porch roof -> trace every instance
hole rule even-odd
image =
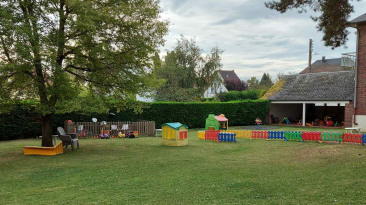
[[[335,72],[313,73],[306,74],[288,75],[284,77],[284,84],[282,88],[277,91],[272,95],[268,97],[269,100],[274,101],[349,101],[353,100],[354,90],[354,71],[342,71],[340,72]]]

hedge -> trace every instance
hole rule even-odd
[[[262,90],[250,89],[252,90],[240,91],[233,91],[225,92],[218,94],[218,98],[219,98],[221,102],[235,101],[242,100],[256,100],[263,96],[265,94],[266,90]]]
[[[185,102],[181,103],[173,102],[162,102],[146,103],[146,107],[141,114],[135,114],[132,110],[128,110],[117,113],[112,109],[110,110],[116,115],[102,114],[88,114],[76,113],[57,114],[53,116],[53,129],[56,133],[56,127],[63,126],[65,120],[71,120],[75,122],[90,122],[94,116],[99,121],[139,121],[144,120],[156,122],[157,128],[160,128],[160,125],[169,122],[180,122],[187,125],[190,128],[204,128],[207,116],[212,113],[216,115],[223,114],[229,119],[229,126],[238,125],[247,125],[254,124],[254,120],[258,117],[262,119],[266,118],[269,108],[269,101],[263,100],[248,100],[244,101],[220,102]],[[0,115],[0,140],[5,140],[25,138],[30,138],[41,135],[41,127],[39,115],[29,106],[20,106],[8,114],[4,114]]]

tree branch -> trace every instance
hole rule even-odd
[[[5,55],[10,63],[14,61],[11,59],[9,49],[8,49],[2,36],[1,37],[1,42],[4,52]]]

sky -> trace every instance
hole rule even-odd
[[[316,27],[317,23],[310,19],[310,15],[317,15],[311,12],[299,14],[297,11],[289,11],[283,14],[269,9],[264,6],[264,0],[160,0],[160,5],[163,11],[161,15],[162,19],[169,20],[169,34],[165,37],[166,43],[161,49],[160,56],[165,56],[167,50],[171,50],[175,47],[177,40],[182,35],[187,38],[191,38],[195,40],[204,53],[209,53],[212,47],[217,46],[225,52],[222,55],[223,70],[234,70],[242,80],[246,80],[253,76],[260,78],[264,72],[269,73],[275,81],[277,73],[297,73],[307,67],[308,61],[309,38],[313,39],[314,44],[313,55],[313,61],[321,59],[323,55],[327,58],[340,58],[342,53],[355,52],[356,42],[356,38],[355,29],[349,28],[350,34],[346,47],[337,48],[333,50],[329,47],[325,47],[322,38],[322,33],[317,31]],[[366,12],[366,1],[353,2],[355,12],[351,14],[350,21]]]

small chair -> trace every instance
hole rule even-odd
[[[74,146],[76,143],[78,150],[79,148],[79,144],[78,140],[77,135],[76,133],[65,133],[64,129],[61,127],[57,127],[58,135],[60,139],[61,140],[64,147],[64,150],[67,149],[68,145],[71,145],[72,151],[74,150]]]

